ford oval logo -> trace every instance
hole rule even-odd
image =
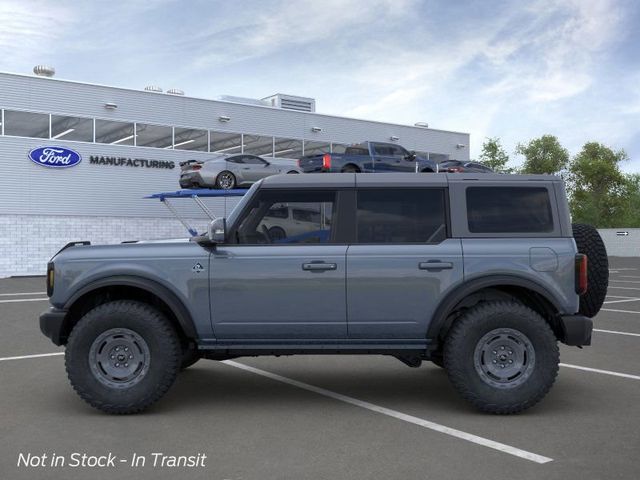
[[[46,147],[41,147],[31,150],[28,155],[29,159],[35,163],[42,166],[54,168],[65,168],[72,167],[81,162],[82,158],[80,154],[70,149],[59,147],[48,146]]]

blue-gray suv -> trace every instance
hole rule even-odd
[[[482,174],[368,174],[342,173],[321,175],[277,175],[255,183],[228,217],[214,220],[207,234],[184,241],[93,246],[79,241],[60,251],[48,264],[47,287],[52,307],[39,318],[42,332],[58,345],[66,345],[66,368],[73,388],[91,405],[108,413],[134,413],[144,410],[165,394],[180,371],[202,358],[220,360],[245,356],[311,354],[377,354],[394,356],[412,368],[427,360],[445,368],[454,388],[474,406],[486,412],[507,414],[522,411],[542,399],[555,381],[559,363],[558,342],[578,346],[591,344],[592,318],[602,306],[608,283],[607,253],[596,230],[586,225],[572,225],[562,180],[556,177]],[[304,211],[304,230],[293,224],[301,219],[286,212]],[[274,234],[275,220],[282,231]]]

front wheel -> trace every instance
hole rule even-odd
[[[180,368],[182,357],[180,341],[172,325],[160,311],[145,303],[127,300],[120,300],[99,305],[84,315],[74,327],[69,337],[65,355],[66,370],[71,384],[81,398],[94,407],[108,413],[120,414],[137,413],[147,408],[163,396],[173,383]]]
[[[538,313],[515,301],[485,302],[471,308],[453,325],[446,338],[444,348],[444,365],[450,380],[454,387],[464,398],[481,411],[498,414],[508,414],[520,412],[534,405],[546,395],[555,381],[559,365],[559,352],[555,335],[547,323]]]

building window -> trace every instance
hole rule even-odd
[[[244,146],[244,153],[247,153],[255,155],[268,156],[273,156],[273,137],[260,136],[244,134],[243,136]]]
[[[148,124],[136,123],[136,146],[152,147],[157,148],[171,148],[173,143],[173,131],[172,127]]]
[[[233,154],[242,153],[242,149],[243,143],[241,134],[211,131],[210,134],[210,152],[212,153]]]
[[[98,143],[125,145],[134,145],[134,124],[132,123],[106,120],[96,119],[95,124],[95,141]]]
[[[10,136],[17,136],[49,139],[49,115],[36,113],[18,111],[4,110],[4,134]]]
[[[300,159],[303,155],[303,144],[302,140],[291,139],[281,138],[276,137],[274,140],[274,157],[283,158]]]
[[[326,153],[331,153],[331,144],[328,142],[308,141],[304,141],[304,155],[307,156],[316,155],[320,155]]]
[[[446,226],[444,189],[433,188],[429,189],[407,189],[401,190],[381,189],[364,189],[357,192],[357,242],[365,244],[412,243],[439,243],[446,238]]]
[[[202,130],[183,128],[176,127],[174,130],[174,149],[198,151],[208,152],[208,133],[206,130]]]
[[[83,118],[55,115],[51,115],[51,139],[56,139],[87,142],[93,142],[93,119],[87,118]]]

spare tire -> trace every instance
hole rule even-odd
[[[587,265],[588,287],[587,292],[580,297],[579,313],[588,317],[594,317],[600,310],[607,294],[609,275],[609,268],[607,252],[603,241],[597,230],[593,226],[584,224],[572,224],[573,234],[577,247],[579,253],[587,255]]]

